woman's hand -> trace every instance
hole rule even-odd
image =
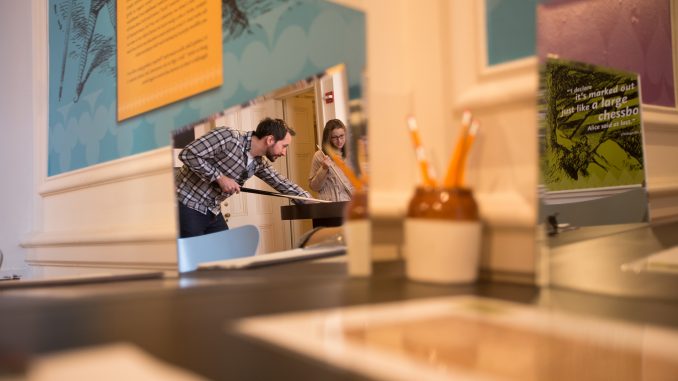
[[[332,165],[332,161],[330,157],[326,155],[325,154],[324,159],[321,163],[321,165],[326,169],[330,169],[328,168]]]

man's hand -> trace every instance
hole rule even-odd
[[[234,180],[226,176],[222,175],[221,175],[216,180],[220,187],[222,191],[222,192],[231,194],[234,193],[239,193],[240,191],[240,185]]]

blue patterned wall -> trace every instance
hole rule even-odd
[[[493,65],[527,57],[534,55],[536,51],[536,7],[539,0],[485,0],[486,14],[488,65]]]
[[[115,38],[115,0],[49,0],[49,98],[48,175],[52,176],[169,145],[170,132],[210,114],[243,102],[277,88],[315,74],[338,63],[346,63],[351,98],[360,97],[360,80],[365,64],[365,18],[362,12],[320,0],[238,0],[237,4],[247,12],[250,27],[232,32],[224,17],[223,56],[223,83],[220,87],[118,123],[116,119]],[[88,25],[93,27],[92,38],[88,38]]]

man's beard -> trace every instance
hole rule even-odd
[[[269,149],[267,149],[266,155],[267,159],[271,162],[274,162],[277,158],[277,156],[275,156],[271,153]]]

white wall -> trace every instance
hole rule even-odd
[[[32,190],[34,185],[34,166],[33,153],[34,145],[32,100],[33,96],[31,2],[24,0],[1,0],[0,5],[0,49],[3,58],[0,62],[0,114],[2,118],[0,124],[0,193],[0,249],[4,253],[5,259],[0,271],[1,276],[17,272],[22,272],[26,250],[19,246],[19,242],[31,229],[31,225],[34,215],[34,198]]]
[[[35,212],[30,218],[32,222],[29,233],[13,235],[14,242],[19,241],[24,248],[28,274],[32,276],[70,275],[104,271],[108,273],[153,270],[176,270],[176,223],[171,161],[172,151],[170,146],[47,178],[47,104],[48,0],[31,0],[32,7],[30,17],[21,18],[11,9],[2,12],[2,17],[8,17],[32,29],[33,59],[22,64],[27,68],[32,68],[35,81],[33,104],[33,132],[32,143],[25,151],[25,157],[33,157],[33,183],[23,189],[24,193],[33,195]],[[11,4],[25,3],[19,0],[14,0]]]
[[[483,125],[470,159],[468,177],[479,205],[485,229],[482,267],[496,273],[515,274],[521,279],[530,279],[535,269],[535,238],[537,155],[536,144],[536,67],[534,58],[488,68],[485,59],[485,30],[483,2],[432,0],[421,2],[402,0],[375,0],[366,2],[368,26],[368,109],[370,144],[370,167],[374,169],[370,176],[370,213],[378,218],[376,238],[378,256],[391,257],[401,234],[396,223],[404,217],[408,201],[419,181],[414,155],[405,125],[406,116],[413,113],[417,118],[423,141],[440,175],[444,172],[457,135],[463,109],[470,109]],[[379,222],[383,222],[384,232],[379,232]]]

